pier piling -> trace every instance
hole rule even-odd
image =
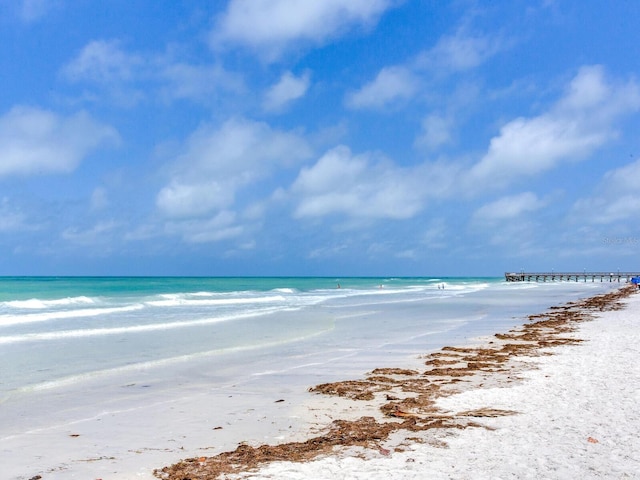
[[[582,281],[586,282],[589,280],[594,283],[597,279],[601,282],[629,282],[631,278],[640,276],[640,272],[588,272],[520,272],[519,273],[509,272],[505,273],[505,280],[508,282],[522,282],[573,281],[577,282]]]

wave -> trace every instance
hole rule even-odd
[[[93,317],[102,315],[140,310],[144,308],[144,304],[134,304],[122,307],[110,307],[87,309],[70,310],[62,311],[54,311],[31,314],[19,315],[0,315],[0,327],[8,326],[55,320],[67,319],[85,317]]]
[[[276,296],[258,297],[223,298],[209,299],[193,299],[183,296],[185,295],[162,295],[163,300],[152,300],[145,302],[145,305],[162,307],[183,306],[204,306],[227,305],[236,305],[259,304],[281,302],[285,302],[285,298],[280,295]]]
[[[50,341],[101,336],[135,333],[142,333],[208,325],[222,322],[249,318],[277,312],[297,310],[293,308],[288,309],[278,308],[267,308],[248,312],[225,316],[187,321],[176,321],[172,322],[105,328],[81,329],[52,332],[28,333],[20,335],[12,335],[0,337],[0,344],[11,344],[38,341]]]
[[[275,292],[287,294],[293,294],[298,293],[298,290],[297,290],[293,288],[277,288],[270,291]]]
[[[50,300],[43,300],[35,298],[24,300],[17,300],[2,302],[0,305],[16,309],[44,309],[54,307],[59,307],[81,305],[92,304],[96,303],[94,299],[84,296],[80,296],[76,297],[72,297]]]

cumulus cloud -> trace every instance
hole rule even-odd
[[[269,128],[268,124],[239,119],[231,119],[218,128],[205,124],[193,134],[187,142],[186,151],[176,161],[172,169],[170,182],[158,193],[156,201],[158,208],[167,216],[177,218],[202,217],[230,207],[234,204],[238,190],[247,187],[268,176],[277,168],[291,167],[311,155],[311,150],[305,139],[298,134]]]
[[[471,169],[467,180],[470,187],[474,185],[488,185],[503,186],[521,177],[535,175],[553,168],[563,162],[585,159],[597,149],[616,137],[615,123],[622,117],[640,109],[640,90],[635,83],[617,84],[606,79],[604,69],[599,66],[583,67],[571,82],[563,98],[547,112],[532,118],[517,118],[502,127],[499,135],[491,140],[488,153]]]
[[[640,159],[621,167],[607,172],[599,185],[595,188],[592,196],[580,199],[573,206],[571,216],[575,219],[579,219],[581,223],[608,224],[633,220],[637,223],[640,219],[640,179]]]
[[[507,43],[497,38],[479,35],[471,35],[463,29],[459,29],[456,34],[442,37],[434,47],[420,53],[412,59],[402,64],[384,67],[379,71],[374,79],[367,83],[358,90],[347,95],[345,102],[347,106],[354,109],[369,108],[383,108],[395,102],[405,101],[415,97],[423,87],[457,72],[473,69],[478,67],[499,52],[507,47]],[[435,139],[435,136],[422,138],[428,143]],[[425,130],[427,137],[429,131]]]
[[[353,155],[349,148],[341,146],[328,151],[313,166],[303,168],[290,188],[297,204],[293,215],[298,218],[309,217],[320,217],[333,214],[340,214],[353,218],[385,219],[406,219],[412,217],[422,210],[426,199],[431,196],[437,196],[439,191],[430,187],[439,183],[446,189],[449,172],[427,165],[411,168],[402,168],[384,159],[371,154]]]
[[[493,202],[484,205],[477,210],[473,216],[474,220],[478,222],[492,222],[515,219],[527,213],[535,211],[544,206],[545,202],[538,199],[537,195],[531,192],[525,192],[520,194],[503,197]]]
[[[297,77],[290,72],[285,72],[277,83],[275,84],[266,92],[263,104],[263,108],[267,111],[276,112],[280,111],[291,102],[304,96],[309,88],[310,82],[310,73],[306,72],[299,77]]]
[[[298,47],[301,42],[316,45],[320,45],[341,34],[354,25],[370,26],[375,23],[384,12],[396,4],[398,0],[328,0],[318,1],[298,0],[231,0],[225,12],[219,17],[211,34],[211,42],[215,49],[228,45],[241,45],[255,51],[267,61],[277,60],[292,47]]]
[[[74,170],[89,153],[105,143],[113,143],[119,140],[117,132],[111,127],[98,122],[82,111],[66,118],[49,111],[31,107],[17,106],[0,118],[0,176],[45,174],[52,173],[68,173]]]
[[[369,108],[381,108],[395,101],[409,99],[415,94],[418,89],[418,81],[411,71],[403,67],[386,67],[379,72],[374,80],[364,86],[359,90],[349,95],[346,100],[347,106],[354,109]]]

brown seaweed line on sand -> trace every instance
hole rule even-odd
[[[616,291],[550,309],[547,313],[529,316],[530,322],[505,334],[496,334],[497,343],[493,342],[487,347],[444,347],[439,351],[427,355],[427,370],[421,373],[413,370],[387,368],[375,369],[364,379],[321,384],[311,388],[311,392],[338,396],[356,400],[378,401],[385,418],[381,421],[369,416],[352,421],[338,419],[333,421],[325,433],[302,442],[293,442],[276,445],[261,445],[256,447],[242,444],[233,451],[221,453],[215,456],[185,459],[171,466],[153,471],[156,477],[165,480],[213,480],[224,474],[236,474],[253,470],[270,462],[281,461],[309,461],[321,455],[327,455],[342,447],[378,448],[381,453],[389,454],[387,450],[380,447],[380,443],[388,439],[391,434],[398,431],[417,432],[433,429],[479,427],[483,426],[471,419],[475,417],[493,417],[513,414],[517,412],[488,408],[451,414],[439,411],[435,406],[435,400],[440,396],[455,393],[454,385],[466,378],[493,375],[497,372],[509,372],[505,365],[511,357],[522,355],[541,355],[541,349],[562,345],[577,344],[579,339],[562,336],[575,330],[575,323],[591,319],[590,311],[618,310],[623,306],[619,300],[631,294],[635,289],[625,287]]]

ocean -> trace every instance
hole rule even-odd
[[[130,452],[161,451],[169,458],[188,456],[184,445],[197,446],[211,426],[189,440],[189,429],[181,430],[181,451],[170,444],[179,425],[197,424],[205,417],[215,424],[232,411],[259,411],[266,399],[303,398],[309,387],[324,382],[357,378],[374,368],[400,366],[444,345],[467,343],[477,337],[503,331],[522,323],[525,317],[553,305],[607,291],[619,284],[593,282],[508,283],[502,278],[295,278],[160,278],[0,277],[0,465],[14,465],[13,478],[21,478],[24,462],[32,462],[36,472],[57,469],[58,478],[76,478],[77,468],[111,468],[123,475],[103,478],[150,478],[124,471],[136,462]],[[72,435],[83,427],[105,439],[99,454],[87,452],[88,458],[111,459],[107,467],[57,458],[71,453],[51,447],[57,435]],[[236,434],[225,442],[241,441],[255,432],[255,426],[236,425]],[[16,455],[25,445],[38,451],[34,458]],[[136,447],[141,428],[148,443]],[[292,411],[282,411],[280,421],[286,423]],[[270,436],[266,428],[252,439]],[[150,456],[150,462],[166,457]]]

